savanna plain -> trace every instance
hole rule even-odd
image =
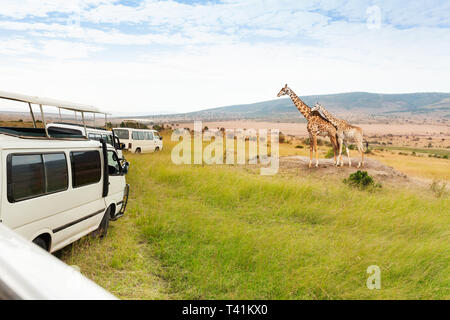
[[[59,252],[58,256],[68,264],[78,266],[83,274],[122,299],[449,299],[449,269],[450,247],[449,243],[450,201],[445,183],[450,179],[449,160],[444,157],[429,156],[430,150],[422,154],[420,149],[372,148],[367,157],[393,167],[394,172],[405,172],[404,177],[373,176],[382,188],[360,189],[349,186],[341,179],[357,169],[327,167],[309,170],[305,164],[285,166],[281,160],[279,173],[273,176],[260,176],[258,166],[192,165],[174,165],[171,160],[171,150],[176,142],[170,142],[170,132],[164,132],[164,150],[150,154],[125,154],[131,164],[127,179],[132,188],[126,216],[110,224],[108,236],[103,239],[84,238]],[[280,145],[280,155],[285,158],[309,155],[309,147],[304,140],[286,139]],[[369,265],[378,265],[381,271],[381,290],[369,290],[366,285]],[[330,155],[329,147],[325,143],[319,148],[322,158]],[[339,174],[329,174],[330,170],[347,170]],[[449,151],[442,149],[434,151],[449,156]]]

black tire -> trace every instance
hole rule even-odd
[[[135,153],[139,153],[140,154],[141,153],[141,149],[139,148],[137,148],[135,152]]]
[[[44,239],[37,237],[39,238],[34,239],[32,242],[41,248],[46,251],[48,251],[48,246]]]
[[[155,152],[159,152],[160,148],[159,150],[159,147],[156,147],[155,150]]]
[[[93,237],[103,238],[107,236],[109,224],[111,207],[109,207],[106,211],[103,217],[97,230],[93,231],[92,234]]]
[[[109,207],[105,214],[100,225],[100,232],[99,234],[100,238],[103,238],[107,236],[109,224],[110,216],[111,207],[110,209]]]

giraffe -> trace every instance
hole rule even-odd
[[[351,141],[356,143],[359,152],[361,156],[361,160],[358,164],[358,168],[362,166],[364,167],[364,155],[365,149],[363,143],[363,132],[361,128],[350,124],[343,120],[336,117],[317,102],[316,105],[310,110],[317,111],[322,111],[322,112],[326,119],[330,121],[337,130],[338,141],[339,143],[339,147],[338,166],[340,160],[341,166],[343,166],[342,153],[342,145],[344,144],[346,148],[347,155],[349,163],[349,167],[351,167],[351,161],[348,148],[347,143]]]
[[[337,140],[337,131],[335,127],[327,120],[316,111],[313,112],[310,107],[305,104],[286,84],[280,91],[277,96],[278,97],[285,95],[289,95],[294,104],[297,108],[307,120],[307,129],[309,134],[310,140],[310,158],[309,167],[312,167],[313,149],[315,153],[316,158],[316,162],[315,166],[318,167],[319,162],[318,158],[317,147],[317,136],[328,136],[332,144],[334,152],[334,159],[335,165],[337,165],[336,158],[337,151],[338,147]]]

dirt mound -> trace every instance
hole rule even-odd
[[[331,176],[341,177],[343,178],[347,177],[352,173],[358,170],[363,170],[367,172],[378,181],[394,181],[411,182],[407,175],[399,171],[376,160],[369,158],[365,158],[365,167],[357,169],[358,158],[351,158],[352,163],[352,167],[348,166],[347,158],[344,158],[344,167],[334,167],[334,159],[319,159],[319,167],[314,167],[315,161],[313,158],[313,166],[309,169],[309,157],[303,156],[288,156],[286,157],[280,157],[280,171],[289,171],[296,170],[300,174],[308,175]]]

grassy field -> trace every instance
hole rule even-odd
[[[61,257],[66,263],[78,265],[83,273],[119,297],[126,299],[414,299],[449,299],[449,215],[450,201],[448,197],[436,198],[430,193],[385,187],[374,193],[351,189],[338,180],[315,180],[294,176],[261,176],[246,167],[173,165],[170,159],[170,141],[166,138],[164,151],[156,154],[127,155],[131,168],[127,179],[131,186],[131,197],[126,216],[110,225],[110,234],[104,240],[84,239],[61,251]],[[382,290],[369,290],[366,286],[366,268],[371,265],[378,265],[381,269]],[[301,154],[310,151],[284,146],[281,153],[289,153],[289,148]]]

